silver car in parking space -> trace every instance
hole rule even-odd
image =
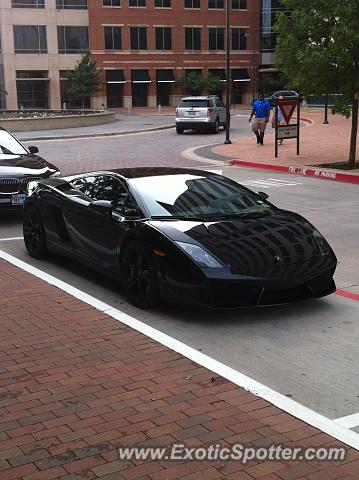
[[[226,109],[219,97],[215,96],[189,96],[181,99],[176,109],[176,133],[181,134],[187,129],[209,129],[214,133],[218,133],[220,126],[226,127]]]

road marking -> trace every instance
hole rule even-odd
[[[340,425],[346,428],[353,428],[359,426],[359,413],[355,413],[357,414],[354,414],[339,418],[335,419],[334,421]]]
[[[255,180],[255,179],[242,182],[240,183],[243,185],[255,187],[271,188],[272,187],[282,187],[289,186],[302,185],[302,183],[300,182],[289,181],[281,179],[275,178],[272,178],[268,179],[261,179]]]
[[[200,156],[195,153],[194,154],[194,150],[214,145],[210,145],[205,145],[193,147],[184,150],[180,152],[181,156],[187,159],[193,160],[197,162],[214,165],[219,166],[223,166],[224,162],[221,160],[215,160]],[[228,157],[228,161],[230,160]]]
[[[0,242],[7,241],[22,240],[23,240],[23,239],[22,235],[21,237],[12,237],[4,238],[0,238]]]
[[[335,293],[340,296],[342,296],[349,299],[357,301],[359,301],[359,294],[357,294],[345,291],[345,290],[338,289]]]
[[[21,260],[0,250],[0,258],[54,286],[66,292],[81,301],[103,312],[118,321],[171,349],[242,388],[267,401],[286,412],[344,443],[359,450],[359,434],[346,428],[332,420],[287,397],[222,363],[208,356],[156,329],[84,292]]]

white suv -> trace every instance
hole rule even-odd
[[[219,97],[215,96],[193,96],[182,98],[176,109],[176,133],[181,134],[187,129],[209,129],[214,133],[218,133],[219,127],[222,126],[226,130],[226,109]]]

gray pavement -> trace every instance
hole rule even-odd
[[[32,141],[40,139],[56,139],[80,137],[91,137],[107,135],[118,135],[143,131],[152,131],[155,129],[174,127],[174,119],[173,115],[138,115],[116,114],[116,121],[103,125],[62,129],[24,132],[16,132],[15,136],[21,140]]]

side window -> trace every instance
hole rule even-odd
[[[77,189],[93,200],[105,200],[112,201],[114,211],[121,213],[124,205],[129,194],[123,183],[119,180],[109,175],[96,175],[74,180],[71,184]]]

